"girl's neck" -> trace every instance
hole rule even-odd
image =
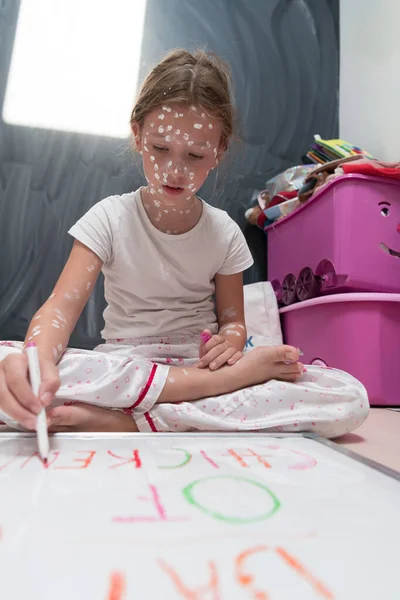
[[[169,199],[160,194],[151,194],[148,186],[141,188],[141,200],[148,217],[153,226],[161,232],[172,235],[177,235],[185,233],[189,231],[195,227],[199,221],[202,214],[203,206],[201,200],[193,195],[191,199],[177,200]]]

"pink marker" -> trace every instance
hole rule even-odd
[[[202,344],[206,344],[212,337],[208,332],[202,332],[200,336],[201,340],[204,343]]]

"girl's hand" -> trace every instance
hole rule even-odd
[[[9,354],[0,363],[0,408],[10,417],[26,428],[34,430],[36,426],[36,419],[38,414],[42,408],[50,405],[60,385],[60,380],[57,367],[51,361],[40,359],[41,379],[41,385],[39,391],[39,399],[34,395],[29,381],[28,368],[28,362],[26,352]]]
[[[201,340],[200,347],[198,368],[204,368],[209,366],[210,370],[216,370],[225,364],[232,365],[242,358],[243,354],[234,347],[220,335],[213,335],[206,329],[201,336]]]
[[[50,425],[49,432],[137,432],[138,430],[132,417],[118,410],[113,410],[79,402],[74,402],[50,409],[47,414]]]

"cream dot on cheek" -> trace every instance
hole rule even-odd
[[[180,133],[180,129],[178,129],[175,131],[176,135],[179,135]]]
[[[169,161],[167,164],[168,167],[172,167],[172,161]]]
[[[166,116],[162,113],[158,115],[158,119],[161,120],[163,120],[165,117]]]
[[[208,126],[210,128],[208,129],[213,129],[213,126],[210,122]]]
[[[170,125],[169,124],[166,128],[166,129],[168,132],[172,130],[172,126]]]
[[[154,175],[157,180],[161,179],[160,178],[159,174],[156,172],[155,175]]]
[[[150,159],[153,163],[155,160],[155,156],[151,155],[153,156],[150,156]]]
[[[195,129],[200,129],[202,128],[202,124],[198,123],[195,123],[194,126]]]
[[[154,128],[154,122],[151,122],[150,125],[151,128]]]
[[[186,141],[189,140],[189,136],[190,137],[188,133],[184,133],[183,135],[183,139]]]
[[[169,112],[171,112],[172,108],[171,110],[171,107],[166,105],[167,106],[163,106],[162,109],[163,110]]]
[[[161,124],[158,128],[158,132],[161,133],[165,132],[164,131],[164,128]]]

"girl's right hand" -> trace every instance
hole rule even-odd
[[[7,355],[0,363],[0,409],[10,417],[27,429],[35,429],[36,425],[36,417],[42,408],[50,405],[56,393],[60,386],[60,380],[57,366],[49,360],[40,360],[41,376],[41,384],[39,392],[39,398],[34,396],[29,380],[28,359],[24,352],[20,354],[15,353]]]

